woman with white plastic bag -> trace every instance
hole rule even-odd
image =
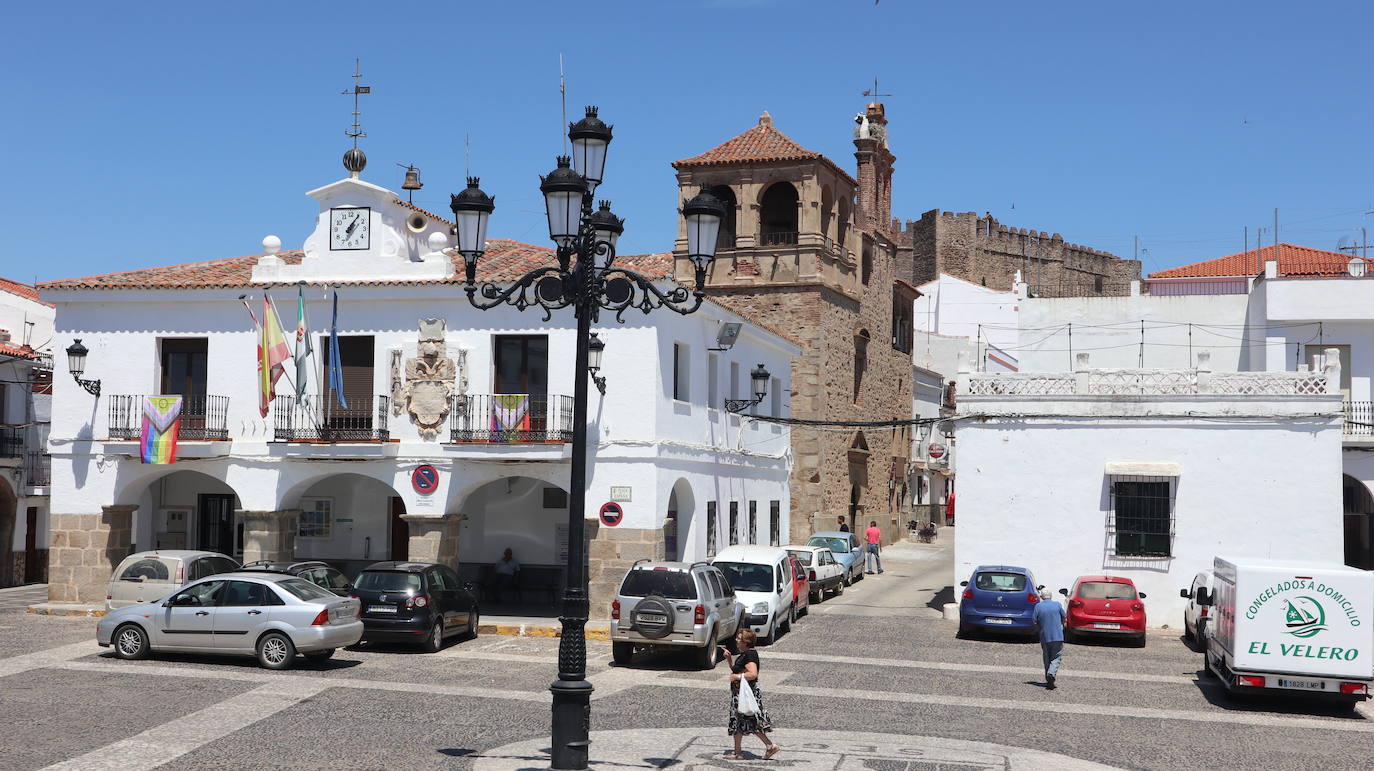
[[[762,697],[758,681],[760,662],[756,649],[757,635],[750,629],[740,629],[735,638],[738,655],[733,655],[725,648],[721,649],[730,664],[731,703],[728,730],[734,739],[734,750],[725,754],[728,759],[741,760],[746,759],[742,749],[742,742],[745,734],[753,734],[761,740],[765,747],[764,759],[770,759],[781,750],[781,746],[771,742],[766,733],[774,728],[771,719],[763,706]]]

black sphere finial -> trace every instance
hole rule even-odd
[[[343,164],[346,170],[354,174],[358,174],[365,168],[367,161],[366,155],[362,150],[355,147],[347,151],[343,157]]]

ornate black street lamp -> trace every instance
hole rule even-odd
[[[82,344],[80,339],[74,339],[73,343],[66,349],[69,365],[69,371],[72,375],[76,383],[93,396],[99,397],[101,392],[101,383],[99,379],[92,380],[81,377],[85,370],[85,363],[89,350]]]
[[[584,769],[588,768],[591,684],[586,680],[586,652],[584,630],[589,611],[584,551],[584,518],[586,485],[588,388],[591,360],[591,327],[603,309],[614,313],[617,320],[631,307],[647,313],[662,306],[683,315],[695,312],[703,302],[707,269],[714,258],[718,230],[725,213],[723,204],[704,190],[681,208],[687,225],[689,257],[695,266],[695,291],[677,285],[662,290],[649,278],[615,264],[616,244],[624,223],[611,212],[608,201],[593,210],[594,193],[601,182],[612,129],[598,118],[596,107],[587,107],[585,118],[569,126],[574,155],[559,157],[556,168],[540,180],[557,263],[532,270],[510,283],[477,282],[476,266],[485,249],[486,226],[495,202],[478,188],[478,178],[468,178],[468,188],[452,197],[459,251],[465,262],[465,290],[470,303],[481,311],[507,304],[522,310],[538,304],[548,322],[554,310],[572,306],[577,325],[567,567],[562,609],[557,681],[552,684],[552,769]],[[598,371],[602,341],[595,353]]]
[[[751,407],[760,403],[767,394],[769,381],[772,374],[760,363],[751,373],[752,392],[755,398],[742,400],[726,399],[725,408],[728,413],[739,413]]]

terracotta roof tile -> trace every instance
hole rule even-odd
[[[0,343],[0,355],[16,358],[35,360],[40,358],[40,354],[31,347],[27,345],[16,346]]]
[[[240,257],[67,279],[38,284],[38,289],[200,289],[249,288],[257,286],[251,282],[252,271],[261,255],[250,255]],[[513,280],[536,268],[557,263],[553,249],[505,239],[488,239],[488,249],[479,266],[479,276],[484,281],[504,282]],[[616,264],[632,269],[651,279],[673,279],[674,257],[670,252],[635,255],[617,255]],[[453,278],[440,282],[428,280],[410,282],[394,281],[356,282],[367,285],[431,284],[436,283],[461,284],[463,280],[462,257],[451,251],[456,272]],[[751,323],[798,344],[797,340],[759,320],[736,305],[708,295],[709,299],[747,319]],[[298,250],[277,253],[287,264],[298,264],[304,254]],[[349,282],[331,282],[341,286]]]
[[[396,198],[394,202],[402,207],[407,208],[425,215],[449,226],[453,226],[455,223],[448,219],[423,208],[415,205],[413,203]]]
[[[763,122],[714,148],[698,155],[673,162],[672,166],[676,168],[700,166],[739,164],[756,162],[819,159],[823,157],[820,153],[806,149],[771,125],[771,121]]]
[[[6,278],[0,277],[0,291],[2,291],[22,297],[29,300],[42,303],[37,290],[32,286]]]
[[[1263,272],[1263,261],[1275,259],[1275,248],[1270,246],[1190,264],[1149,274],[1148,278],[1179,278],[1237,276],[1256,276]],[[1352,255],[1280,242],[1277,251],[1277,268],[1280,275],[1334,276],[1344,275]],[[1373,268],[1374,260],[1368,260]]]

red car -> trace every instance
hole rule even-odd
[[[1130,578],[1096,575],[1079,577],[1075,582],[1072,591],[1060,588],[1060,593],[1068,597],[1065,636],[1067,641],[1083,634],[1118,636],[1130,638],[1139,646],[1143,647],[1146,639],[1146,611],[1142,601],[1146,595],[1138,591]]]
[[[797,557],[789,555],[789,563],[791,571],[794,594],[794,608],[797,616],[804,614],[809,615],[810,585],[807,570]]]

